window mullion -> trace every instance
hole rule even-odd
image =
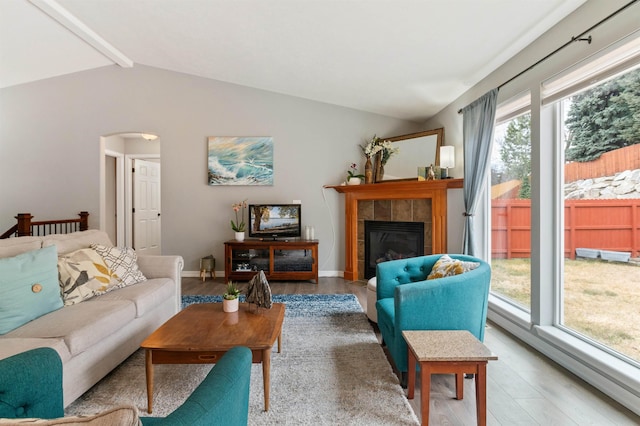
[[[558,302],[555,296],[554,288],[557,281],[555,251],[556,243],[556,223],[555,204],[554,171],[558,167],[554,161],[556,157],[554,151],[555,141],[553,108],[532,108],[531,126],[532,132],[532,239],[532,294],[531,307],[532,323],[538,325],[551,325],[554,319],[555,307]],[[532,105],[540,105],[540,91],[532,91]]]

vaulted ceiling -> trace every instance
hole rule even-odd
[[[114,64],[127,67],[141,64],[405,119],[421,121],[431,117],[586,1],[583,0],[88,0],[0,0],[0,88]]]

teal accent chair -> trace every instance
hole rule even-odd
[[[185,402],[165,418],[141,417],[143,425],[201,426],[218,425],[247,425],[248,421],[249,392],[252,358],[251,351],[245,347],[235,347],[228,351],[213,368]],[[0,360],[0,418],[39,418],[50,419],[64,416],[62,384],[62,364],[56,351],[50,348],[38,348]]]
[[[408,347],[402,335],[402,330],[467,330],[483,342],[486,322],[491,273],[489,264],[480,259],[465,255],[448,254],[453,259],[481,263],[478,268],[459,275],[430,280],[426,280],[434,265],[442,255],[438,254],[383,262],[378,264],[376,270],[377,287],[376,292],[377,299],[376,307],[380,332],[403,383],[408,369]]]
[[[50,348],[38,348],[0,360],[0,418],[39,418],[50,419],[64,416],[62,377],[62,363],[56,351]]]

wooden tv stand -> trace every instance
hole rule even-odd
[[[259,271],[263,270],[268,280],[314,280],[318,284],[318,241],[294,239],[288,240],[271,240],[250,239],[243,241],[230,240],[225,242],[225,283],[231,280],[248,281]]]

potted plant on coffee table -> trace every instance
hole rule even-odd
[[[238,311],[239,303],[239,296],[241,292],[237,286],[235,282],[229,281],[225,292],[223,295],[223,312],[234,312]]]

